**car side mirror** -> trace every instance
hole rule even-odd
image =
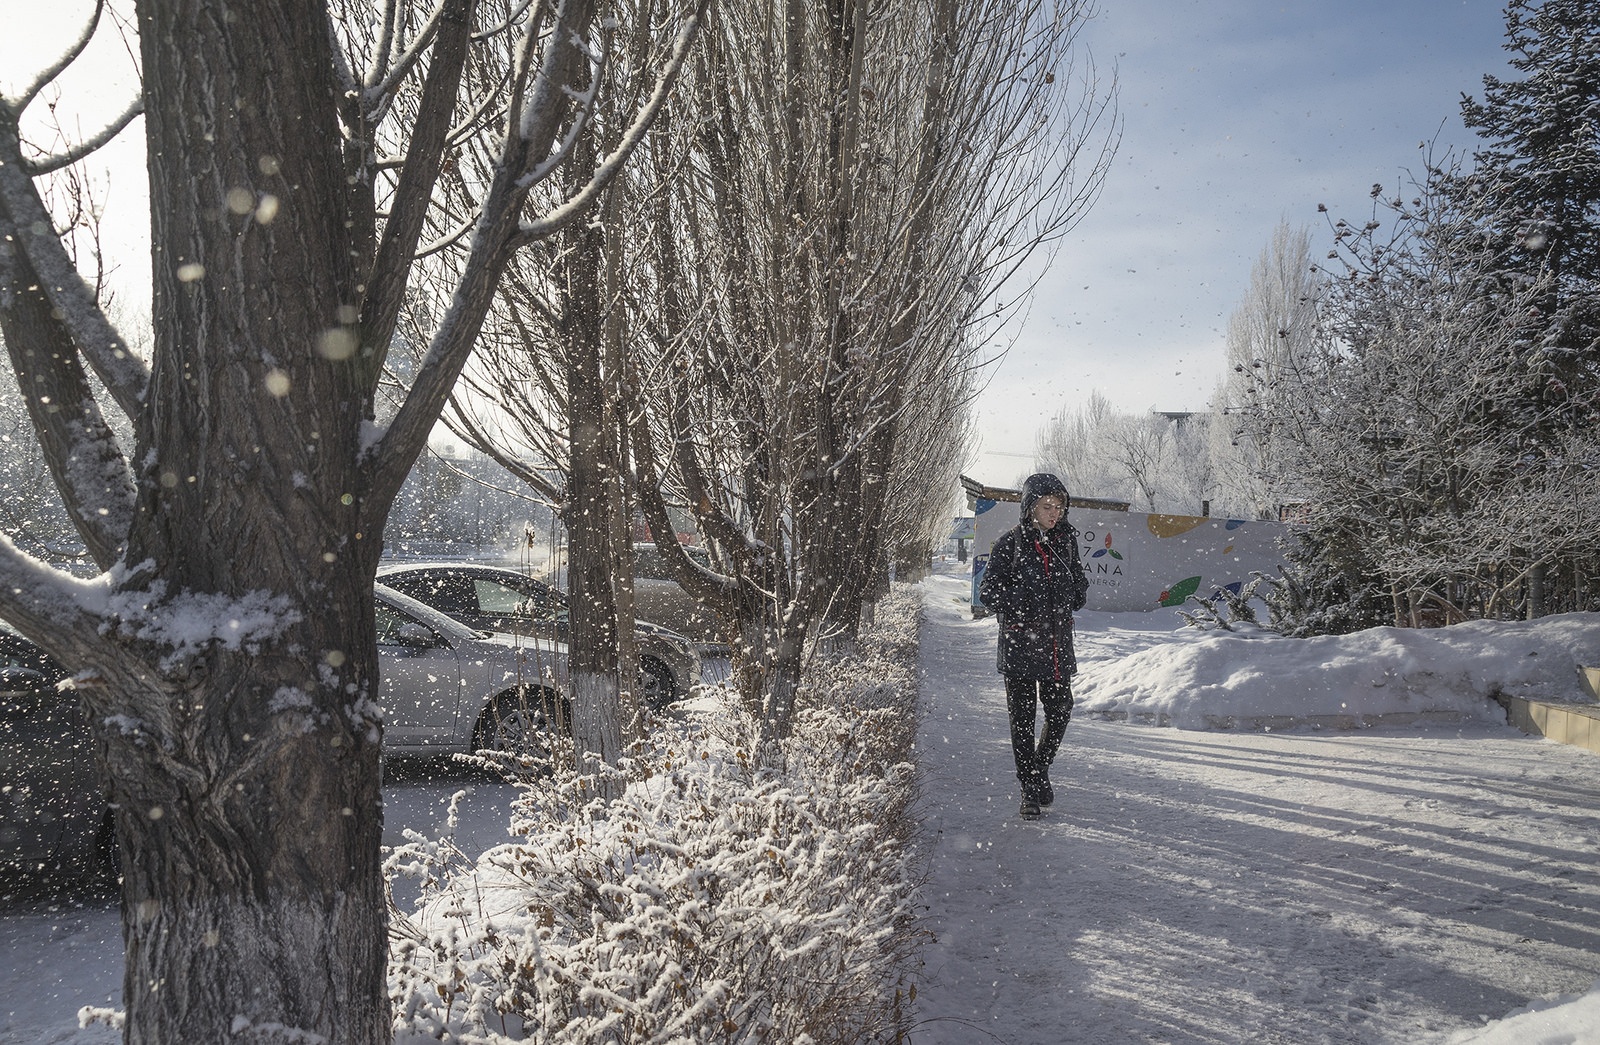
[[[398,629],[396,634],[399,644],[408,648],[419,649],[433,648],[439,644],[438,638],[432,630],[419,623],[412,622],[404,624]]]

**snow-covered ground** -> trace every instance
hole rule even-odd
[[[1600,617],[1590,615],[1534,625],[1470,625],[1447,634],[1391,631],[1307,641],[1199,633],[1167,614],[1081,614],[1079,707],[1053,772],[1057,803],[1039,822],[1020,821],[991,620],[970,620],[967,577],[945,572],[925,582],[922,755],[931,856],[928,965],[917,1040],[922,1043],[1213,1042],[1471,1042],[1513,1045],[1600,1043],[1600,755],[1516,733],[1484,694],[1493,682],[1528,696],[1544,685],[1576,698],[1570,643],[1600,644]],[[1447,727],[1193,731],[1107,721],[1093,713],[1196,724],[1211,716],[1412,721],[1462,720]]]
[[[0,908],[0,1045],[110,1045],[121,1041],[121,1034],[102,1025],[79,1030],[76,1015],[83,1006],[121,1009],[122,942],[119,914],[114,895],[32,902]],[[446,832],[451,795],[466,789],[455,837],[462,848],[480,851],[506,842],[515,787],[454,766],[418,759],[390,760],[385,786],[385,845],[399,845],[406,827],[436,838]],[[407,908],[415,898],[416,885],[407,878],[393,881],[397,900]]]
[[[1600,1045],[1600,756],[1511,731],[1486,695],[1491,686],[1527,696],[1577,697],[1571,661],[1600,662],[1600,616],[1561,617],[1530,625],[1473,625],[1431,633],[1382,630],[1335,641],[1199,634],[1165,614],[1082,614],[1080,704],[1055,769],[1057,805],[1037,823],[1018,820],[1000,682],[993,668],[994,622],[969,619],[966,578],[949,567],[924,583],[922,758],[930,928],[916,1045],[1167,1042]],[[0,1044],[116,1042],[108,1028],[76,1029],[78,1007],[119,1005],[120,932],[115,908],[104,899],[0,909]],[[511,788],[458,777],[437,782],[404,774],[386,786],[390,842],[404,825],[428,832],[442,827],[449,793],[472,784],[457,840],[486,848],[503,840]],[[1281,726],[1293,719],[1324,728],[1174,729],[1141,724]]]

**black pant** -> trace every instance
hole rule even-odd
[[[1035,680],[1006,676],[1006,691],[1012,743],[1017,775],[1025,799],[1038,801],[1047,769],[1054,760],[1070,719],[1073,701],[1068,680]],[[1035,722],[1037,706],[1041,701],[1044,709],[1045,731],[1035,744]]]

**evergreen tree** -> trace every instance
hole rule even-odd
[[[1539,308],[1545,323],[1542,337],[1530,344],[1526,364],[1531,382],[1530,393],[1546,403],[1564,402],[1579,416],[1595,408],[1594,391],[1600,371],[1596,342],[1600,334],[1600,306],[1593,291],[1600,274],[1600,0],[1511,0],[1506,9],[1509,64],[1525,76],[1517,81],[1486,75],[1482,102],[1463,95],[1463,122],[1487,143],[1475,154],[1476,170],[1459,185],[1460,191],[1479,194],[1493,206],[1494,233],[1505,243],[1508,271],[1524,277],[1543,270],[1551,277]]]

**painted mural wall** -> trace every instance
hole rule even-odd
[[[1073,509],[1069,510],[1069,520],[1081,533],[1080,553],[1090,585],[1086,609],[1105,611],[1151,610],[1181,606],[1191,594],[1206,598],[1226,587],[1237,591],[1258,571],[1271,576],[1281,575],[1283,558],[1277,542],[1288,531],[1285,523],[1192,516]],[[973,544],[971,600],[976,614],[984,614],[976,593],[993,541],[1019,521],[1019,502],[979,500],[975,507],[976,536]]]

